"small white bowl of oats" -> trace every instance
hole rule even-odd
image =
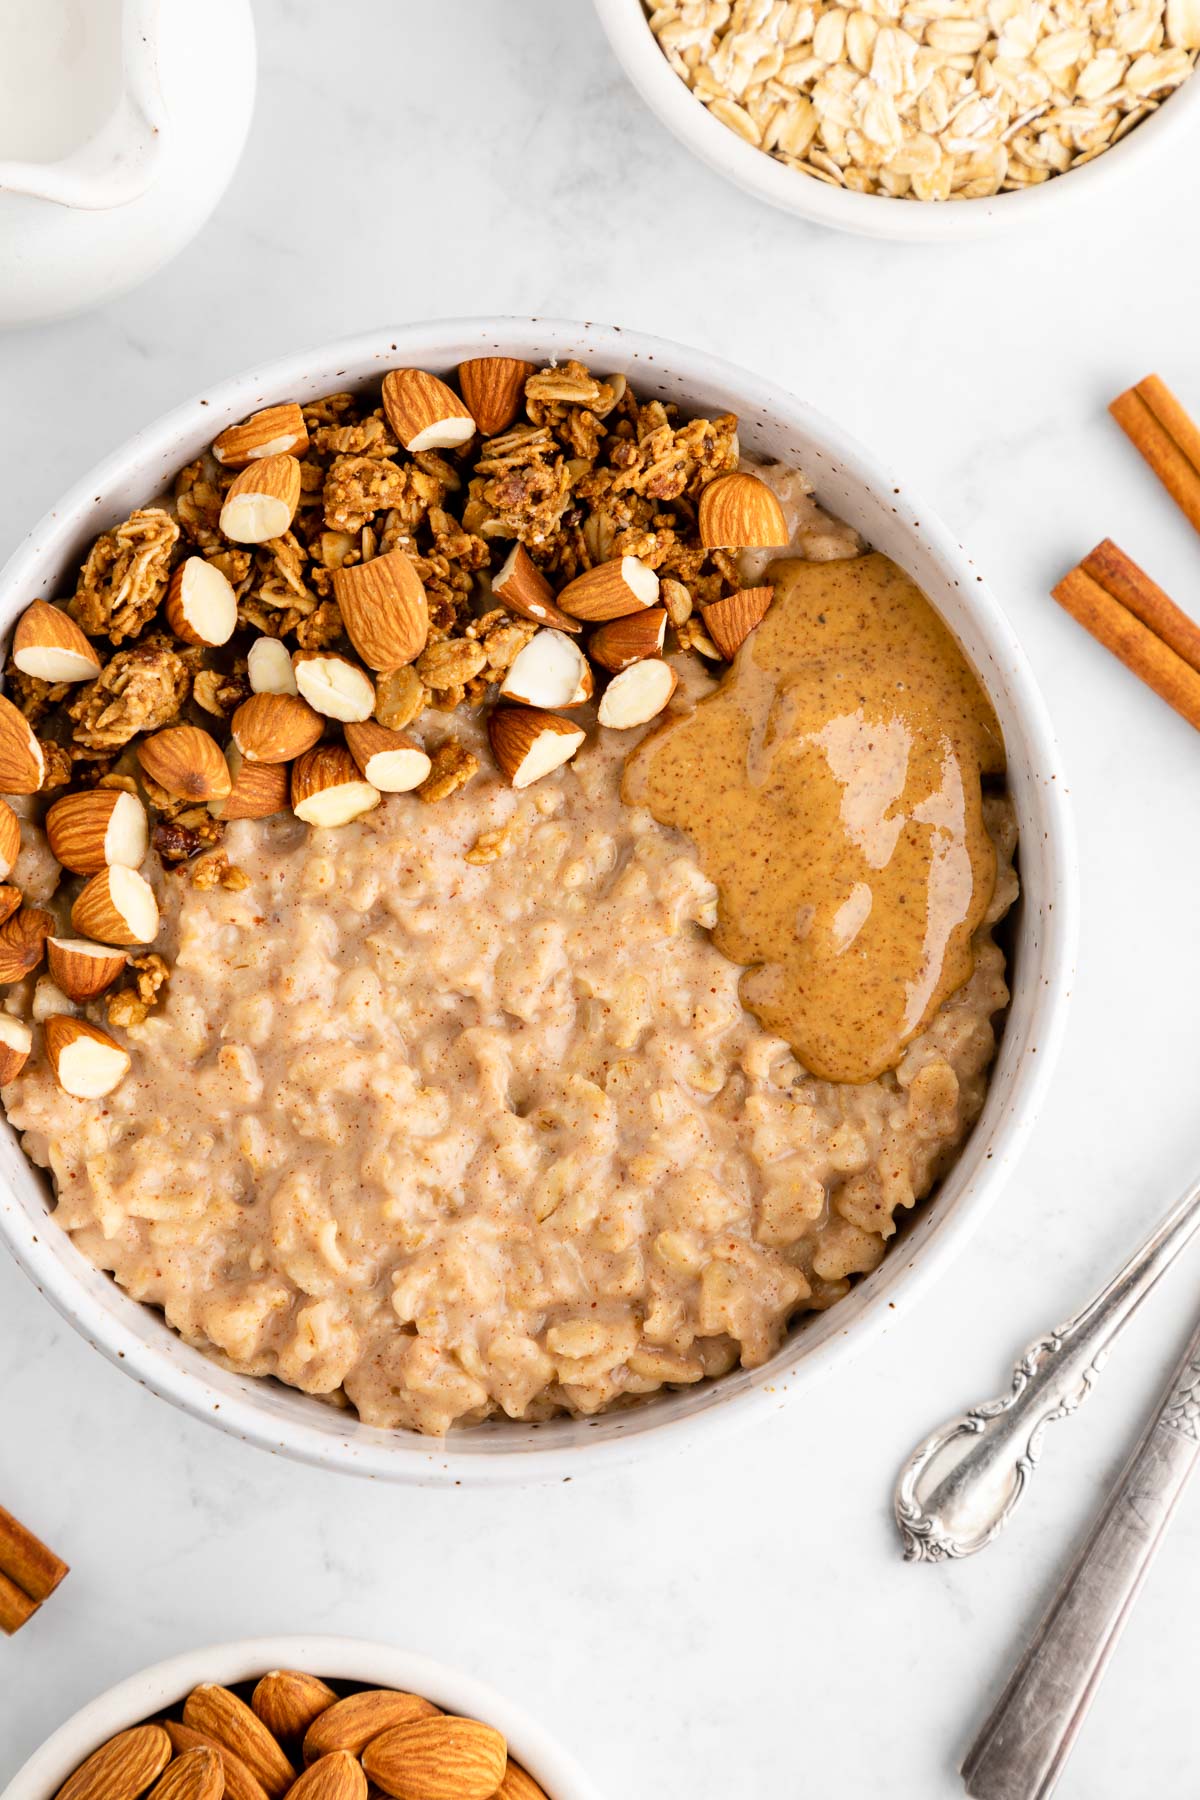
[[[0,715],[3,1007],[0,1017],[0,1237],[63,1316],[122,1368],[195,1416],[275,1451],[378,1478],[446,1483],[562,1479],[772,1411],[911,1306],[982,1216],[1029,1132],[1055,1058],[1073,962],[1075,865],[1057,754],[1019,643],[963,549],[918,500],[829,421],[774,384],[685,347],[599,325],[508,319],[407,326],[301,353],[212,389],[145,430],[66,495],[0,575],[0,631],[16,627]]]
[[[645,102],[684,145],[717,172],[768,204],[836,229],[897,240],[934,241],[984,235],[1053,217],[1061,201],[1103,196],[1158,158],[1156,179],[1169,175],[1171,147],[1180,177],[1192,170],[1183,136],[1200,118],[1200,83],[1190,80],[1200,48],[1200,4],[1195,0],[1146,0],[1139,6],[1101,9],[1073,0],[1051,9],[1022,0],[974,0],[960,8],[880,5],[859,9],[816,0],[595,0],[596,10],[618,60]]]

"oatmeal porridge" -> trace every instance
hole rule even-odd
[[[10,986],[0,1039],[7,1115],[54,1184],[57,1224],[126,1290],[227,1365],[354,1408],[368,1424],[437,1433],[493,1415],[586,1414],[769,1359],[798,1315],[833,1304],[882,1259],[898,1215],[930,1192],[980,1112],[1007,987],[994,928],[1015,898],[1015,827],[992,712],[960,654],[912,583],[816,506],[800,472],[747,465],[732,420],[687,420],[577,366],[546,370],[507,367],[401,395],[338,396],[233,429],[157,503],[97,540],[70,604],[18,625],[0,734],[0,774],[14,797],[0,840],[12,902],[0,933]],[[908,678],[910,724],[924,674],[962,702],[935,779],[895,749],[850,808],[865,858],[786,909],[815,944],[829,903],[862,976],[884,956],[905,1002],[864,1050],[853,975],[836,997],[844,1028],[836,1043],[761,991],[772,954],[697,816],[648,778],[718,709],[769,679],[783,757],[825,729],[814,717],[778,725],[817,665],[795,655],[807,610],[871,641],[887,686]],[[860,716],[893,717],[841,644],[826,668],[850,669]],[[900,930],[888,865],[919,928]],[[908,861],[878,855],[879,832],[903,839]],[[760,778],[742,754],[742,793]]]

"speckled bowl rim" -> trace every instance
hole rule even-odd
[[[613,52],[636,90],[669,131],[701,161],[751,195],[785,212],[852,234],[906,242],[960,242],[1045,224],[1059,217],[1064,207],[1118,199],[1116,189],[1137,174],[1154,179],[1153,162],[1200,120],[1200,71],[1192,76],[1135,129],[1104,154],[1073,170],[1030,189],[962,202],[919,202],[856,193],[830,185],[790,168],[752,146],[714,118],[673,71],[653,34],[640,0],[592,0]],[[1189,159],[1184,148],[1181,165],[1189,178],[1195,171],[1195,154]]]
[[[0,1800],[50,1800],[81,1761],[118,1732],[142,1722],[182,1699],[201,1681],[230,1686],[278,1668],[299,1669],[328,1679],[397,1688],[418,1693],[447,1711],[479,1719],[504,1733],[513,1755],[546,1790],[549,1800],[602,1800],[601,1793],[575,1761],[522,1708],[480,1680],[417,1653],[366,1640],[335,1636],[287,1635],[238,1640],[190,1651],[143,1669],[93,1699],[66,1721],[14,1775]]]
[[[139,1381],[188,1413],[268,1450],[370,1477],[440,1485],[565,1480],[664,1448],[712,1442],[724,1427],[768,1417],[815,1379],[824,1379],[921,1296],[981,1221],[1030,1134],[1059,1046],[1075,960],[1076,866],[1073,830],[1056,748],[1039,692],[1014,631],[964,550],[933,513],[831,421],[775,384],[697,350],[599,324],[499,318],[407,325],[300,352],[207,389],[126,442],[52,508],[0,574],[0,632],[37,596],[50,598],[95,534],[155,493],[225,425],[268,403],[354,385],[404,363],[445,371],[470,356],[498,352],[539,360],[576,354],[600,369],[627,371],[643,393],[679,398],[696,410],[737,411],[743,447],[800,460],[829,508],[858,526],[922,585],[962,642],[997,707],[1009,749],[1010,781],[1022,829],[1023,900],[1013,1000],[983,1115],[932,1204],[920,1208],[880,1268],[833,1309],[800,1326],[766,1365],[587,1420],[556,1419],[536,1426],[494,1421],[437,1440],[365,1426],[354,1417],[271,1381],[233,1374],[181,1341],[158,1314],[134,1301],[86,1260],[49,1218],[46,1188],[6,1126],[0,1136],[0,1234],[31,1279],[81,1335]]]

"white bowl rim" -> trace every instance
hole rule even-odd
[[[491,1724],[506,1736],[515,1758],[545,1787],[550,1800],[602,1800],[600,1791],[580,1767],[525,1710],[478,1678],[423,1655],[364,1638],[305,1634],[241,1639],[189,1651],[142,1669],[95,1697],[63,1723],[12,1777],[0,1800],[52,1800],[62,1784],[84,1758],[115,1734],[163,1710],[203,1681],[230,1686],[278,1668],[302,1670],[328,1679],[398,1688],[428,1697],[444,1709]]]
[[[618,327],[564,320],[496,317],[424,322],[375,331],[298,352],[211,386],[134,435],[83,478],[42,519],[0,573],[0,611],[15,592],[27,600],[39,591],[35,570],[64,539],[95,531],[95,509],[132,463],[155,460],[165,481],[180,463],[180,440],[205,436],[270,401],[293,396],[317,364],[356,384],[406,358],[438,366],[460,359],[467,341],[475,354],[584,355],[603,364],[605,354],[641,360],[648,376],[657,365],[691,384],[726,383],[737,391],[743,416],[783,416],[820,437],[828,461],[871,491],[894,494],[899,528],[956,571],[955,583],[1019,693],[1027,758],[1039,771],[1053,874],[1053,909],[1044,924],[1047,1015],[1039,1028],[1038,1054],[1021,1069],[1022,1092],[953,1216],[941,1215],[935,1239],[910,1258],[897,1245],[870,1281],[872,1311],[805,1352],[801,1331],[764,1366],[689,1391],[704,1403],[678,1417],[654,1417],[655,1405],[600,1415],[595,1426],[629,1421],[624,1435],[589,1437],[579,1444],[488,1445],[488,1454],[472,1454],[466,1441],[490,1429],[483,1425],[442,1440],[366,1427],[352,1417],[340,1438],[302,1420],[273,1421],[255,1377],[234,1377],[239,1393],[216,1383],[229,1375],[161,1325],[178,1357],[143,1338],[132,1321],[146,1311],[104,1276],[102,1302],[53,1253],[49,1213],[33,1222],[0,1178],[0,1235],[24,1270],[66,1320],[112,1362],[181,1410],[272,1452],[366,1476],[421,1485],[505,1484],[563,1480],[713,1435],[774,1411],[791,1395],[856,1354],[925,1291],[975,1229],[1033,1128],[1061,1043],[1077,945],[1076,853],[1059,754],[1038,688],[1012,626],[966,554],[937,516],[832,421],[776,384],[704,352]],[[461,346],[443,358],[438,345]],[[552,1437],[556,1420],[537,1430]],[[520,1431],[504,1422],[495,1431]]]
[[[1200,120],[1200,69],[1163,100],[1156,111],[1105,153],[1069,172],[1027,189],[969,201],[917,202],[849,191],[796,171],[751,145],[714,118],[674,72],[649,27],[641,0],[592,0],[616,58],[643,100],[678,140],[709,167],[755,197],[779,209],[852,234],[909,242],[963,241],[1043,224],[1068,200],[1090,203],[1141,170],[1166,147],[1167,138]],[[1067,196],[1058,193],[1069,182]]]

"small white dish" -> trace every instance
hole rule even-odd
[[[1150,117],[1109,150],[1085,165],[1026,190],[966,201],[924,202],[857,193],[827,184],[791,168],[751,145],[718,121],[675,74],[651,30],[642,0],[594,0],[595,8],[614,53],[643,100],[681,143],[711,168],[752,195],[784,211],[834,229],[896,241],[951,243],[1054,222],[1065,206],[1113,199],[1118,186],[1135,178],[1163,180],[1163,169],[1152,166],[1174,144],[1180,177],[1180,200],[1194,176],[1195,152],[1190,155],[1182,136],[1200,122],[1200,73],[1188,80]]]
[[[252,114],[256,79],[255,36],[249,0],[207,0],[202,8],[161,0],[35,0],[36,8],[0,0],[0,59],[6,55],[6,31],[22,35],[10,48],[8,107],[2,128],[5,148],[0,169],[0,327],[47,321],[102,303],[137,285],[179,252],[202,227],[231,178],[243,148]],[[57,122],[75,103],[87,123],[79,143]],[[22,120],[15,115],[23,80],[29,87],[29,103]]]
[[[508,1699],[479,1680],[412,1652],[356,1638],[285,1636],[241,1640],[189,1652],[143,1670],[95,1698],[58,1729],[13,1777],[0,1800],[50,1800],[84,1759],[114,1735],[170,1708],[202,1681],[231,1686],[276,1669],[296,1669],[328,1679],[411,1691],[431,1700],[444,1711],[475,1718],[498,1729],[508,1741],[512,1755],[544,1788],[549,1800],[602,1800],[598,1789],[540,1725]]]
[[[46,1180],[28,1163],[11,1128],[0,1133],[0,1235],[39,1288],[84,1337],[133,1377],[195,1416],[265,1448],[343,1470],[396,1481],[455,1485],[567,1479],[669,1446],[712,1441],[723,1427],[766,1416],[867,1344],[921,1297],[982,1219],[1016,1160],[1042,1103],[1061,1036],[1075,959],[1075,847],[1056,747],[1032,673],[1008,621],[961,545],[924,503],[832,422],[773,383],[693,349],[604,325],[501,318],[411,325],[305,351],[233,379],[182,405],[115,451],[51,510],[0,574],[0,635],[32,599],[59,597],[94,535],[155,495],[226,426],[271,402],[306,399],[362,383],[403,364],[445,374],[467,358],[498,352],[539,362],[577,357],[603,372],[624,372],[640,394],[676,402],[691,413],[737,412],[743,450],[803,468],[820,501],[903,567],[922,588],[963,645],[996,707],[1009,751],[1009,787],[1018,812],[1023,896],[1014,929],[1013,998],[982,1116],[934,1200],[920,1207],[880,1266],[835,1307],[802,1323],[769,1363],[642,1404],[587,1419],[562,1418],[535,1425],[493,1421],[438,1440],[366,1427],[349,1414],[281,1385],[232,1373],[189,1346],[83,1257],[49,1215]]]

